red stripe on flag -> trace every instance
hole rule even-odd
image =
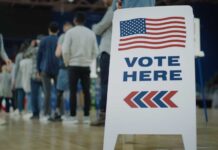
[[[182,17],[172,16],[174,17],[170,17],[160,18],[156,19],[146,18],[146,20],[151,21],[160,21],[174,19],[179,19],[184,20],[186,18]]]
[[[182,33],[186,34],[186,31],[172,30],[171,31],[161,32],[146,32],[146,34],[155,35],[165,34],[174,33]]]
[[[134,46],[123,48],[119,48],[119,51],[127,50],[131,49],[140,48],[155,49],[160,49],[172,47],[180,47],[184,48],[185,46],[186,45],[174,44],[170,44],[172,45],[158,46]]]
[[[165,40],[167,41],[156,42],[142,41],[137,41],[131,42],[120,44],[118,45],[120,46],[124,46],[132,44],[164,44],[168,43],[173,42],[185,43],[185,40]]]
[[[170,29],[174,28],[175,29],[186,29],[186,27],[184,26],[166,26],[168,27],[155,28],[147,27],[146,30],[159,30]]]
[[[127,38],[121,38],[120,41],[126,41],[134,39],[154,39],[155,40],[169,38],[186,38],[186,36],[184,35],[169,35],[167,36],[153,37],[138,36],[131,37]]]
[[[158,23],[150,23],[146,22],[146,25],[158,26],[162,25],[171,24],[185,24],[185,22],[183,21],[168,21],[170,22]]]

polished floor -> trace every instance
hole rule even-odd
[[[38,121],[28,121],[21,119],[14,119],[6,116],[7,120],[7,124],[0,126],[0,150],[102,150],[103,144],[103,137],[104,127],[90,127],[89,125],[79,124],[76,125],[59,123],[41,123]],[[131,135],[120,135],[117,141],[115,150],[183,150],[183,144],[182,139],[180,135],[176,136],[167,135],[165,136]],[[197,110],[197,137],[198,145],[197,143],[198,150],[218,150],[218,110],[209,110],[209,123],[206,125],[203,114],[203,110]]]

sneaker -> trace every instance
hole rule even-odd
[[[77,118],[76,117],[68,116],[70,117],[63,118],[63,123],[69,123],[78,124],[79,122]]]
[[[90,122],[90,117],[88,116],[84,116],[83,119],[83,124],[90,124],[91,120]]]
[[[22,115],[24,120],[28,121],[32,114],[30,113],[26,113]]]
[[[105,124],[105,113],[101,113],[100,112],[99,117],[96,121],[90,123],[92,124],[89,125],[94,126],[104,126]]]
[[[19,110],[17,109],[12,112],[10,114],[11,117],[15,117],[19,116]]]
[[[58,122],[62,121],[61,115],[57,114],[56,112],[53,117],[49,117],[48,120],[49,121],[54,122]]]
[[[44,116],[40,117],[40,122],[47,123],[49,118],[48,116]]]
[[[39,120],[39,116],[34,116],[34,115],[30,117],[30,120]]]

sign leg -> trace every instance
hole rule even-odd
[[[196,134],[195,132],[190,132],[192,133],[184,134],[182,136],[185,149],[186,150],[197,150]]]
[[[105,136],[104,141],[104,146],[103,150],[114,150],[115,148],[116,143],[118,134],[114,134],[111,132],[110,134],[107,130],[105,133],[105,134],[104,138]]]

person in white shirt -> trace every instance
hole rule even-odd
[[[66,32],[64,42],[62,48],[62,53],[65,65],[68,66],[69,70],[69,77],[70,93],[70,97],[71,117],[74,123],[78,122],[78,119],[76,119],[76,113],[77,99],[76,95],[77,91],[77,84],[80,78],[84,95],[84,116],[83,123],[89,123],[90,121],[89,114],[91,101],[90,90],[90,67],[89,67],[92,62],[96,57],[98,51],[96,38],[95,33],[86,27],[84,26],[85,20],[85,16],[83,13],[79,12],[75,15],[74,21],[75,27],[71,29]]]

